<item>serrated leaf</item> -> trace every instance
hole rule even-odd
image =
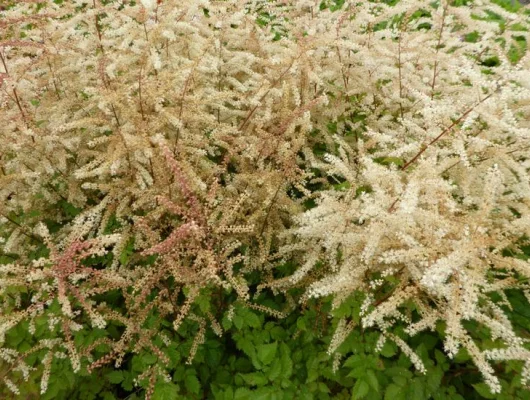
[[[443,376],[443,370],[439,367],[437,368],[432,368],[429,372],[426,377],[427,388],[428,390],[431,394],[437,391],[441,384]]]
[[[279,358],[275,358],[267,373],[267,376],[270,381],[273,381],[277,379],[280,375],[282,371],[282,362],[281,357]]]
[[[232,320],[232,321],[234,325],[237,329],[241,329],[243,326],[243,322],[244,322],[243,318],[238,315],[235,315]]]
[[[373,391],[379,392],[379,382],[375,373],[373,370],[370,369],[366,371],[366,380],[369,385],[375,390]]]
[[[282,375],[285,379],[290,377],[292,373],[293,365],[290,354],[288,346],[286,344],[282,343],[280,346],[281,352],[281,357]]]
[[[234,398],[234,393],[232,388],[230,387],[229,387],[224,391],[222,399],[225,400],[233,400]]]
[[[470,360],[470,358],[469,354],[465,348],[460,348],[457,354],[453,357],[454,362],[459,363],[465,363],[465,362]]]
[[[286,336],[286,333],[284,329],[278,326],[274,326],[270,331],[270,335],[272,339],[277,340],[284,340]]]
[[[185,386],[187,391],[192,393],[195,394],[199,394],[200,388],[200,383],[196,375],[188,375],[185,377],[184,384]]]
[[[384,400],[405,400],[406,398],[403,388],[394,384],[390,384],[387,388],[385,392]]]
[[[322,393],[330,393],[330,390],[326,384],[322,382],[319,382],[318,385],[318,391]]]
[[[306,322],[305,318],[298,318],[296,324],[297,328],[302,331],[304,331],[308,328],[306,326]]]
[[[167,354],[170,360],[173,364],[177,364],[178,362],[181,358],[182,357],[180,353],[176,348],[172,347],[171,347],[166,350],[166,354]]]
[[[407,369],[403,367],[390,367],[392,368],[388,368],[385,370],[385,374],[392,377],[402,377],[406,379],[408,379],[412,378],[413,374],[412,372]]]
[[[436,361],[438,365],[445,364],[447,361],[447,359],[444,353],[437,349],[436,348],[434,353]]]
[[[320,370],[319,368],[320,364],[316,358],[312,358],[307,361],[306,365],[307,369],[307,377],[306,382],[309,383],[314,381],[317,380],[320,375]]]
[[[257,328],[261,326],[261,322],[259,316],[252,312],[248,312],[245,316],[245,321],[248,325],[249,326],[253,328]]]
[[[369,392],[370,388],[369,384],[365,381],[361,379],[359,379],[355,384],[354,389],[353,387],[351,399],[361,399],[365,397]]]
[[[173,374],[173,380],[177,382],[178,382],[182,381],[185,375],[185,367],[182,365],[178,365]]]
[[[397,346],[391,342],[387,340],[384,344],[380,352],[380,354],[387,358],[390,358],[397,354]]]
[[[365,357],[358,355],[355,354],[351,356],[342,364],[346,367],[349,367],[353,369],[356,368],[362,367],[365,363]]]
[[[252,396],[251,399],[254,400],[274,400],[278,398],[274,395],[277,394],[274,392],[278,389],[267,387],[261,387],[256,390],[252,392]]]
[[[142,358],[138,355],[134,355],[132,359],[132,370],[135,372],[141,372],[145,370],[145,365]]]
[[[116,397],[110,392],[107,391],[101,394],[100,395],[102,400],[116,400]]]
[[[247,356],[252,356],[255,352],[254,346],[252,342],[249,338],[243,337],[240,338],[240,339],[236,341],[236,345],[238,349],[242,350]]]
[[[157,360],[157,356],[153,354],[146,354],[142,355],[142,362],[149,365],[154,364]]]
[[[233,323],[231,319],[230,321],[227,316],[224,316],[221,322],[221,324],[224,330],[227,331],[231,329]]]
[[[171,383],[162,382],[156,384],[155,387],[154,392],[152,396],[152,400],[171,400],[179,397],[178,396],[179,386],[175,384]]]
[[[131,391],[133,388],[133,381],[132,374],[128,373],[126,374],[124,374],[124,379],[121,385],[122,388],[127,391]]]
[[[424,387],[422,383],[422,380],[418,379],[414,379],[408,387],[407,395],[407,399],[414,400],[425,400],[431,396],[426,396],[425,393]]]
[[[255,386],[261,386],[266,385],[268,381],[264,374],[260,372],[252,372],[254,373],[240,374],[238,375],[242,377],[242,378],[248,385]]]
[[[241,388],[236,389],[233,399],[236,400],[244,400],[251,399],[252,397],[252,391],[246,388]]]
[[[357,367],[349,372],[346,376],[349,378],[352,378],[359,379],[365,376],[365,369],[362,367]]]
[[[197,304],[202,312],[205,313],[209,312],[211,303],[210,302],[210,298],[206,295],[201,295],[195,300],[195,304]]]
[[[495,399],[496,397],[495,395],[491,393],[490,389],[487,384],[483,383],[477,383],[479,384],[474,384],[472,385],[477,392],[483,397],[487,399]]]
[[[251,360],[255,368],[260,369],[263,367],[258,359],[256,352],[256,347],[249,338],[245,337],[240,337],[236,342],[237,348],[243,351]]]
[[[278,345],[277,342],[273,342],[275,343],[265,344],[257,346],[257,352],[258,358],[263,364],[267,365],[271,363],[276,355]]]
[[[115,371],[113,371],[105,375],[110,383],[114,384],[118,384],[122,382],[124,378],[123,373],[123,371],[119,370]]]

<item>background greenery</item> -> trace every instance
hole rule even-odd
[[[338,351],[342,358],[337,370],[333,369],[335,358],[327,353],[333,329],[340,317],[348,316],[358,321],[361,296],[350,299],[328,317],[330,310],[330,299],[309,302],[298,312],[293,312],[283,319],[270,317],[232,301],[236,298],[229,293],[204,290],[195,306],[204,310],[222,310],[226,304],[233,303],[233,315],[227,310],[220,316],[225,333],[219,338],[209,330],[191,365],[185,364],[199,325],[187,320],[175,334],[168,323],[166,332],[172,343],[165,353],[169,357],[172,373],[168,382],[158,381],[152,399],[286,399],[378,399],[409,400],[434,399],[438,400],[499,399],[530,399],[530,391],[521,387],[518,376],[522,365],[516,361],[493,365],[502,380],[503,392],[496,396],[491,395],[480,374],[464,350],[451,361],[444,353],[442,343],[445,328],[440,324],[435,331],[418,335],[408,342],[421,357],[427,369],[427,375],[416,372],[408,358],[391,342],[386,342],[379,354],[374,351],[379,334],[369,330],[355,329]],[[68,360],[55,360],[47,393],[39,395],[39,376],[24,387],[24,398],[61,399],[144,399],[148,379],[141,380],[137,386],[134,379],[157,361],[157,355],[143,352],[128,356],[119,370],[106,366],[91,373],[74,374]],[[508,296],[513,309],[511,318],[521,335],[530,338],[530,306],[520,293],[514,292]],[[31,346],[31,341],[39,338],[39,325],[35,337],[31,337],[26,326],[22,325],[6,337],[10,344],[22,350]],[[95,331],[90,338],[81,331],[75,334],[75,341],[90,343],[100,337],[117,337],[121,326],[110,325],[104,330]],[[264,294],[255,302],[280,310],[287,306],[288,298]],[[477,329],[474,336],[486,349],[488,345],[488,332]],[[525,248],[525,257],[530,257],[530,248]],[[39,354],[35,353],[33,362],[38,362]],[[416,312],[411,303],[409,313]],[[293,267],[285,265],[285,273]],[[399,327],[394,332],[401,335]]]

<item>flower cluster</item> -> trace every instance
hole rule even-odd
[[[511,256],[530,236],[530,163],[526,153],[530,145],[530,56],[522,54],[520,33],[529,30],[528,14],[507,12],[494,1],[475,2],[462,8],[450,1],[402,0],[393,6],[381,1],[343,1],[338,12],[312,1],[248,0],[34,1],[11,2],[0,13],[0,312],[0,357],[10,368],[0,379],[14,394],[37,366],[41,372],[41,392],[46,391],[54,359],[68,358],[75,372],[94,369],[110,363],[119,366],[127,354],[145,351],[157,356],[158,363],[140,376],[150,381],[149,395],[158,376],[166,379],[167,348],[186,321],[197,327],[188,362],[193,359],[209,328],[221,336],[220,312],[195,302],[207,290],[233,291],[239,303],[281,319],[287,313],[252,302],[265,288],[288,296],[292,287],[305,288],[303,298],[332,296],[336,307],[358,290],[365,294],[360,325],[381,330],[382,341],[393,340],[421,372],[426,371],[421,359],[392,328],[400,325],[409,336],[445,323],[445,348],[450,357],[465,347],[494,393],[501,388],[489,360],[524,360],[526,381],[530,376],[530,354],[511,326],[503,307],[507,288],[529,291],[530,263]],[[466,327],[469,320],[488,328],[498,349],[481,350]],[[30,351],[9,348],[5,336],[26,327],[33,338]],[[333,353],[357,325],[347,320],[340,322],[329,349]],[[277,267],[289,259],[299,266],[290,276],[277,272]],[[43,365],[29,365],[24,361],[35,352]],[[89,335],[112,325],[113,335]],[[257,288],[248,276],[260,276]],[[414,313],[403,307],[413,302]]]

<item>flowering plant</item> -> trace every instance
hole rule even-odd
[[[522,361],[521,384],[530,379],[530,355],[527,344],[509,320],[510,289],[529,296],[530,265],[522,250],[530,238],[530,186],[528,150],[530,143],[530,57],[525,53],[530,14],[518,6],[499,5],[500,1],[311,1],[211,1],[25,0],[7,4],[0,15],[0,141],[0,234],[2,242],[0,257],[0,359],[8,366],[0,377],[11,393],[20,394],[19,383],[39,373],[40,393],[46,393],[53,364],[67,358],[74,373],[88,373],[111,364],[118,370],[130,355],[152,354],[157,361],[144,364],[135,379],[146,383],[146,397],[151,398],[156,383],[175,367],[171,349],[183,331],[192,329],[187,362],[191,363],[209,330],[223,336],[223,314],[232,317],[235,305],[281,318],[318,298],[331,298],[333,313],[357,295],[363,297],[359,313],[340,316],[328,346],[329,354],[336,353],[354,330],[372,328],[381,334],[375,349],[382,350],[387,340],[396,344],[422,374],[427,367],[407,341],[423,331],[441,329],[445,354],[454,358],[465,348],[493,394],[502,388],[491,361]],[[264,292],[286,298],[280,307],[261,300]],[[476,341],[475,327],[488,331],[489,348]],[[9,345],[22,330],[28,341]]]

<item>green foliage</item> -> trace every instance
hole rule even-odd
[[[221,338],[209,331],[192,364],[185,364],[193,338],[193,322],[185,323],[164,351],[170,361],[170,380],[166,381],[159,375],[154,388],[153,399],[338,399],[446,400],[461,399],[528,399],[528,392],[518,384],[521,365],[498,366],[504,393],[492,396],[469,357],[460,353],[453,361],[445,355],[442,342],[444,334],[442,325],[436,332],[420,333],[409,342],[411,346],[421,358],[427,369],[426,375],[416,371],[407,357],[391,342],[386,342],[378,353],[374,350],[380,333],[356,328],[338,350],[342,358],[334,371],[335,357],[327,353],[335,326],[342,317],[358,321],[363,295],[351,297],[334,311],[330,320],[326,315],[331,306],[330,299],[308,302],[305,308],[282,319],[274,318],[236,303],[233,312],[226,311],[221,319],[226,332]],[[106,367],[92,374],[74,374],[67,360],[55,360],[48,390],[42,399],[66,398],[87,399],[143,399],[149,384],[148,379],[141,379],[141,375],[161,362],[155,354],[142,352],[125,360],[120,368]],[[513,322],[522,330],[529,329],[528,304],[519,292],[514,291],[508,296],[513,308]],[[31,338],[26,327],[22,326],[5,337],[11,346],[23,349]],[[232,295],[226,291],[212,304],[211,294],[205,292],[198,301],[217,308],[222,302],[230,301]],[[76,336],[76,341],[91,343],[113,331],[111,327],[89,337],[80,332]],[[273,295],[261,295],[258,304],[281,307],[281,302]],[[34,379],[22,387],[27,395],[39,393],[38,380]],[[477,339],[487,345],[487,335],[477,330]],[[39,324],[36,335],[46,333]],[[36,355],[34,363],[40,362],[42,355]],[[397,327],[395,334],[401,334]]]

